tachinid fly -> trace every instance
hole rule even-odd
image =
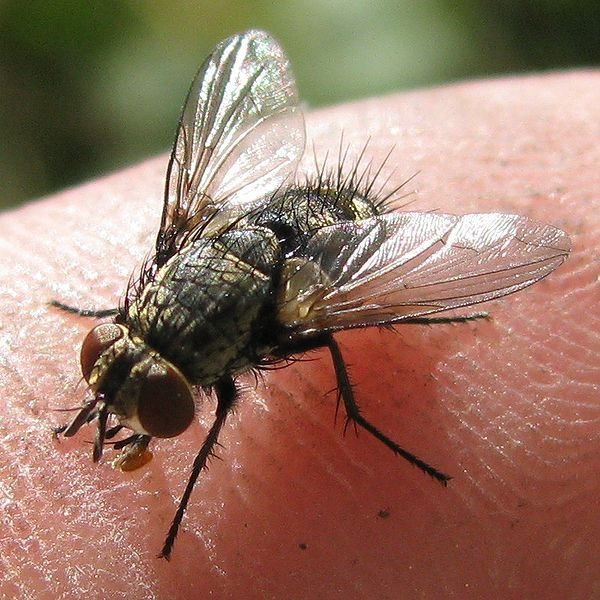
[[[567,258],[571,244],[565,232],[520,216],[501,214],[473,214],[462,216],[435,213],[387,212],[357,168],[348,176],[326,177],[323,173],[311,184],[294,184],[294,175],[305,146],[303,117],[289,61],[279,45],[267,32],[249,31],[221,41],[205,61],[192,84],[184,106],[168,168],[163,212],[154,254],[130,285],[120,309],[99,312],[81,311],[54,301],[53,305],[87,316],[114,316],[112,322],[98,325],[86,336],[81,349],[81,370],[93,394],[70,424],[56,431],[71,437],[87,422],[98,420],[93,459],[100,459],[105,441],[125,427],[133,434],[114,445],[123,450],[119,462],[122,469],[135,469],[147,460],[149,439],[178,436],[192,423],[195,410],[193,386],[215,390],[217,403],[215,419],[193,465],[192,473],[160,555],[168,559],[194,485],[214,449],[221,429],[238,396],[235,376],[319,347],[329,349],[348,421],[363,428],[399,455],[443,483],[449,477],[397,445],[363,417],[355,401],[343,358],[333,333],[350,328],[407,323],[464,321],[470,317],[429,317],[436,313],[497,298],[535,283],[560,265]]]

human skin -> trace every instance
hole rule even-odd
[[[86,427],[73,439],[52,441],[51,428],[72,416],[54,410],[76,406],[87,397],[77,364],[80,341],[96,321],[63,313],[46,305],[50,298],[93,309],[116,306],[131,273],[151,249],[160,216],[166,160],[164,156],[1,216],[0,416],[0,596],[20,598],[458,598],[589,598],[599,596],[598,558],[600,554],[599,250],[600,246],[600,72],[577,72],[466,83],[369,100],[313,112],[307,116],[308,147],[336,157],[340,138],[357,150],[369,139],[365,155],[377,166],[393,146],[386,168],[392,187],[418,173],[400,192],[413,211],[518,213],[564,229],[572,236],[573,254],[555,273],[529,289],[474,309],[489,311],[493,319],[458,325],[398,326],[395,331],[371,329],[338,334],[363,414],[400,444],[453,477],[446,489],[395,455],[364,431],[344,430],[343,408],[336,421],[333,367],[325,350],[258,378],[239,376],[243,394],[222,435],[218,456],[196,486],[170,562],[156,558],[194,458],[209,424],[216,402],[198,392],[198,421],[180,437],[153,444],[154,460],[136,472],[124,473],[110,469],[111,449],[100,464],[90,462],[94,427]]]

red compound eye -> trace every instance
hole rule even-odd
[[[94,365],[102,353],[113,345],[117,341],[123,337],[123,331],[119,326],[113,323],[106,323],[94,327],[88,334],[84,340],[81,348],[80,361],[82,373],[87,382],[89,381]]]
[[[153,437],[166,438],[177,436],[187,429],[194,417],[194,403],[191,389],[185,377],[176,369],[170,365],[163,369],[152,369],[146,377],[141,387],[138,399],[137,417],[145,432]]]

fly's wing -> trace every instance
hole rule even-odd
[[[305,137],[303,116],[298,104],[298,94],[289,61],[277,41],[264,32],[252,30],[227,39],[217,45],[201,67],[190,88],[181,117],[168,168],[162,219],[156,243],[156,261],[159,267],[192,238],[218,230],[271,196],[287,177],[293,175],[304,149]]]
[[[314,235],[300,254],[288,261],[284,271],[285,285],[280,298],[280,319],[300,335],[324,330],[329,331],[369,325],[394,323],[409,318],[470,305],[500,297],[530,285],[549,274],[565,260],[570,250],[570,239],[563,231],[520,216],[500,214],[473,214],[462,216],[426,213],[398,213],[379,216],[356,222],[345,222],[323,228]]]

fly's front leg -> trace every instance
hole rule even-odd
[[[330,334],[324,337],[324,343],[328,348],[331,354],[337,380],[339,392],[344,403],[348,421],[364,429],[384,444],[394,452],[432,477],[445,485],[450,477],[417,457],[403,448],[384,434],[363,416],[355,399],[352,387],[341,351],[334,337]]]
[[[234,381],[231,377],[225,377],[215,385],[215,389],[218,402],[214,421],[194,461],[191,474],[168,533],[159,557],[169,560],[178,531],[195,484],[202,470],[206,468],[208,460],[211,456],[215,456],[214,449],[218,442],[218,437],[227,417],[234,405],[238,394]]]
[[[119,309],[117,308],[98,310],[81,309],[81,308],[71,306],[55,300],[51,300],[48,305],[69,313],[84,317],[103,318],[118,315]]]

